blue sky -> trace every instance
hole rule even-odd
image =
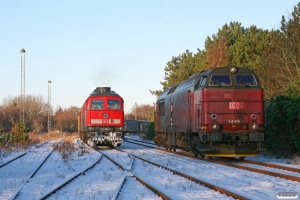
[[[275,29],[279,28],[282,15],[287,16],[298,2],[294,0],[277,1],[269,0],[262,1],[258,0],[247,1],[233,0],[228,1],[214,0],[207,1],[149,0],[108,1],[94,0],[81,1],[77,0],[51,1],[29,1],[17,0],[13,1],[0,1],[0,106],[4,97],[21,95],[21,67],[20,48],[26,48],[25,63],[25,93],[33,95],[43,94],[46,100],[48,96],[48,80],[52,80],[51,89],[51,103],[54,109],[60,106],[67,108],[71,106],[81,107],[85,100],[97,86],[110,87],[124,98],[125,104],[125,113],[135,104],[152,104],[156,99],[149,91],[163,88],[159,82],[164,80],[164,69],[167,62],[171,60],[172,56],[177,56],[187,50],[196,54],[198,48],[203,49],[206,38],[216,33],[226,23],[238,21],[245,27],[253,25],[263,29]]]

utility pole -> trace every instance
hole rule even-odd
[[[51,80],[49,80],[48,83],[48,134],[51,130],[51,112],[52,114],[51,110],[52,112],[51,105]]]
[[[24,106],[25,102],[25,56],[26,52],[24,48],[23,47],[20,51],[21,59],[21,89],[20,106],[20,121],[22,120],[24,123],[24,116],[25,110]]]

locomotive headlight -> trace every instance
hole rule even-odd
[[[252,130],[257,130],[259,127],[260,126],[256,123],[253,123],[251,126]]]
[[[220,125],[216,123],[213,123],[211,126],[211,127],[214,131],[218,131],[220,129]]]
[[[231,73],[236,73],[237,72],[237,68],[235,67],[231,67],[230,70]]]

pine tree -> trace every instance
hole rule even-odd
[[[12,142],[20,142],[24,143],[29,140],[28,130],[29,130],[26,126],[25,122],[22,120],[21,120],[17,123],[16,123],[12,130]]]

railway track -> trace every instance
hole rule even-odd
[[[181,155],[192,158],[223,165],[246,170],[263,174],[277,177],[282,178],[289,180],[300,182],[300,169],[289,167],[268,163],[246,160],[241,161],[235,158],[233,163],[232,164],[232,159],[229,159],[229,161],[225,159],[215,160],[207,159],[199,157],[195,157],[193,154],[185,152],[176,152],[170,151],[155,147],[153,147],[153,145],[148,146],[149,142],[144,144],[140,144],[142,145],[160,150],[161,151],[168,152],[174,154]],[[260,169],[257,167],[255,167],[255,165],[259,166],[263,166],[266,168],[264,169]],[[293,174],[295,175],[290,175],[284,174],[288,171],[289,172],[294,172],[289,174]],[[132,142],[138,144],[142,143],[134,141],[126,141],[128,142]],[[248,166],[244,165],[247,163],[247,164],[251,164],[254,166],[246,165]],[[274,170],[274,169],[278,169],[279,170]],[[275,171],[280,171],[278,172]]]
[[[93,168],[97,164],[101,161],[102,157],[101,155],[98,160],[97,160],[85,169],[84,170],[77,173],[55,187],[49,191],[47,192],[43,195],[38,198],[42,199],[46,199],[60,190],[68,184],[72,182],[74,180],[80,176],[84,176],[87,171]]]
[[[102,156],[95,162],[84,170],[69,178],[54,188],[53,188],[42,196],[39,197],[39,199],[57,199],[62,196],[67,199],[75,196],[75,198],[94,199],[100,198],[101,199],[116,199],[118,195],[120,190],[125,182],[130,182],[134,181],[131,176],[129,172],[131,167],[132,161],[128,168],[123,166],[125,165],[118,164],[102,152],[98,154]],[[95,191],[100,195],[95,195],[92,189],[85,189],[90,191],[88,192],[83,192],[84,188],[91,186],[82,183],[91,182],[94,187],[98,187],[98,191]],[[107,194],[105,196],[101,193],[105,192],[99,188],[104,188],[106,184],[113,185],[111,190],[109,191],[106,190]],[[82,191],[74,191],[74,188],[82,188]],[[92,177],[97,180],[88,180]],[[112,176],[118,176],[112,180]],[[127,189],[128,191],[132,190],[132,187]],[[120,173],[120,167],[123,170]]]
[[[56,151],[54,156],[49,158],[51,161],[47,165],[42,167],[37,173],[36,177],[33,177],[24,187],[19,196],[20,199],[28,198],[37,199],[57,199],[61,195],[60,191],[65,187],[74,182],[77,178],[84,177],[87,172],[95,167],[101,160],[103,156],[99,153],[92,152],[88,153],[93,155],[92,156],[87,154],[86,156],[80,152],[91,150],[89,147],[84,144],[79,140],[76,140],[77,146],[77,150],[72,152],[74,154],[79,154],[75,157],[71,158],[71,160],[62,157],[64,155],[57,151]],[[30,190],[35,190],[35,194],[34,197],[31,191],[30,194],[25,194]],[[85,161],[83,160],[89,159],[88,164],[80,161],[80,160]],[[77,162],[81,163],[81,166],[78,166]],[[71,164],[72,160],[74,160],[74,164]],[[63,161],[63,165],[59,163]],[[70,168],[67,171],[66,168]],[[65,172],[69,171],[69,173]]]
[[[124,177],[121,182],[119,186],[114,195],[114,199],[116,199],[121,190],[122,186],[129,177],[133,177],[146,187],[152,191],[164,200],[170,200],[171,198],[169,197],[161,191],[145,181],[134,173],[133,173],[132,169],[133,159],[130,154],[130,156],[129,156],[131,161],[130,162],[130,166],[128,167],[124,167],[123,165],[116,161],[108,155],[102,151],[100,149],[100,153],[101,151],[105,157],[118,166],[124,170],[128,171],[129,173],[129,175],[125,176]]]
[[[200,177],[210,183],[215,181],[219,181],[219,184],[224,184],[225,188],[230,191],[236,191],[237,188],[243,188],[244,191],[238,194],[255,200],[255,196],[250,196],[252,191],[261,191],[262,193],[266,193],[264,198],[272,198],[277,196],[271,196],[282,190],[289,191],[299,191],[300,184],[298,180],[299,176],[299,172],[293,172],[294,169],[289,169],[292,171],[283,171],[281,168],[281,173],[273,172],[280,169],[267,168],[263,170],[253,167],[249,167],[249,165],[254,165],[249,163],[238,161],[227,161],[203,159],[204,158],[196,157],[186,152],[173,152],[158,148],[153,147],[153,145],[143,144],[131,141],[131,143],[134,143],[148,147],[150,149],[140,148],[127,149],[126,143],[122,144],[121,148],[127,152],[143,157],[145,159],[168,166],[174,169],[184,168],[185,171],[190,175]],[[292,173],[295,175],[288,175],[285,173]],[[268,189],[268,193],[263,190]],[[283,166],[277,166],[276,167],[280,168]],[[263,188],[266,183],[267,187]],[[196,170],[192,168],[196,166]],[[237,179],[234,181],[229,179]],[[232,169],[237,168],[236,171]],[[227,179],[230,182],[226,182]],[[263,182],[263,186],[259,186],[262,184]],[[195,173],[196,171],[200,174]]]
[[[117,162],[121,159],[115,159],[108,157],[111,161],[115,163],[121,167],[125,170],[127,170],[132,173],[132,177],[133,176],[143,184],[154,192],[158,195],[163,199],[175,199],[179,197],[174,197],[173,191],[169,191],[167,187],[171,187],[171,182],[177,182],[178,187],[180,188],[180,184],[184,183],[189,183],[191,187],[197,188],[197,192],[193,191],[193,192],[197,193],[207,193],[207,190],[211,189],[221,193],[225,196],[220,195],[216,197],[211,196],[210,198],[224,198],[228,198],[232,197],[235,199],[248,199],[242,196],[226,190],[215,185],[210,184],[200,180],[194,178],[194,177],[186,175],[180,172],[166,167],[134,155],[126,153],[134,158],[131,159],[136,158],[131,163],[139,163],[134,168],[139,168],[142,166],[148,169],[142,172],[137,172],[139,171],[135,169],[130,169],[122,167],[123,166]],[[167,175],[161,175],[163,180],[167,180],[171,181],[163,186],[161,185],[164,184],[160,182],[152,181],[157,179],[156,175],[152,175],[152,171],[156,171],[153,173],[165,174],[169,175],[168,171],[172,172],[172,178],[168,177],[168,178],[162,177]],[[105,156],[109,156],[107,150],[105,154],[102,150],[102,152]],[[117,149],[121,152],[123,150]],[[202,197],[198,194],[200,199]],[[184,177],[179,179],[178,177]],[[183,184],[182,187],[186,187]],[[218,193],[213,194],[217,195]],[[196,186],[192,184],[198,185]],[[152,186],[155,185],[156,187]]]
[[[7,165],[12,162],[20,158],[25,155],[29,152],[37,148],[38,148],[43,145],[47,143],[48,142],[50,141],[46,141],[42,143],[35,146],[35,148],[30,149],[22,153],[21,153],[17,156],[13,158],[12,158],[5,162],[0,165],[0,168],[5,167],[3,166]]]
[[[70,165],[66,162],[71,162],[71,160],[63,160],[63,152],[59,152],[59,149],[64,145],[60,145],[64,139],[57,141],[49,141],[43,144],[45,146],[39,145],[43,148],[34,148],[26,154],[13,162],[11,162],[0,169],[2,179],[7,173],[7,178],[10,179],[13,177],[17,179],[22,179],[22,183],[8,191],[0,191],[0,199],[45,199],[49,197],[54,191],[57,191],[69,182],[70,182],[79,175],[84,174],[87,169],[85,171],[84,169],[80,170],[82,167],[76,168],[75,166],[70,168]],[[89,164],[91,160],[95,160],[95,163],[100,162],[101,156],[98,160],[94,159],[97,156],[84,156],[83,153],[81,157],[79,154],[77,158],[70,158],[73,160],[85,160],[89,157]],[[26,178],[22,177],[15,177],[16,172],[12,172],[9,168],[15,168],[20,173],[27,174]],[[77,140],[78,150],[83,151],[85,145],[79,140]],[[26,162],[29,162],[29,165],[33,165],[34,169],[29,171],[27,169]],[[69,168],[72,173],[68,174],[63,174],[60,172],[66,172],[65,168]],[[31,158],[36,158],[40,160],[39,165],[30,162],[35,161],[35,160]],[[21,164],[25,166],[21,170],[19,166],[14,167],[15,162],[17,166]],[[79,169],[79,174],[73,172]],[[94,166],[89,166],[86,168],[91,168]],[[102,154],[98,153],[98,157]],[[77,154],[77,151],[72,153]],[[45,145],[49,145],[46,148]],[[36,154],[35,156],[33,152]]]
[[[60,140],[55,144],[48,142],[46,142],[40,145],[36,148],[30,150],[21,155],[17,156],[16,158],[12,159],[1,166],[1,170],[2,178],[1,176],[2,181],[10,181],[12,188],[4,190],[1,188],[2,196],[1,194],[0,199],[15,199],[19,194],[23,186],[27,183],[29,179],[33,178],[36,173],[50,156],[54,149],[62,140]],[[21,172],[14,170],[19,168],[15,167],[15,166],[19,165],[18,160],[19,162],[23,163],[25,170],[26,168],[25,172]],[[36,158],[35,162],[31,163],[26,162],[27,157],[33,157],[31,156],[36,155],[37,159]],[[41,151],[38,148],[44,145],[49,145]],[[10,174],[14,174],[14,180],[11,180]]]

